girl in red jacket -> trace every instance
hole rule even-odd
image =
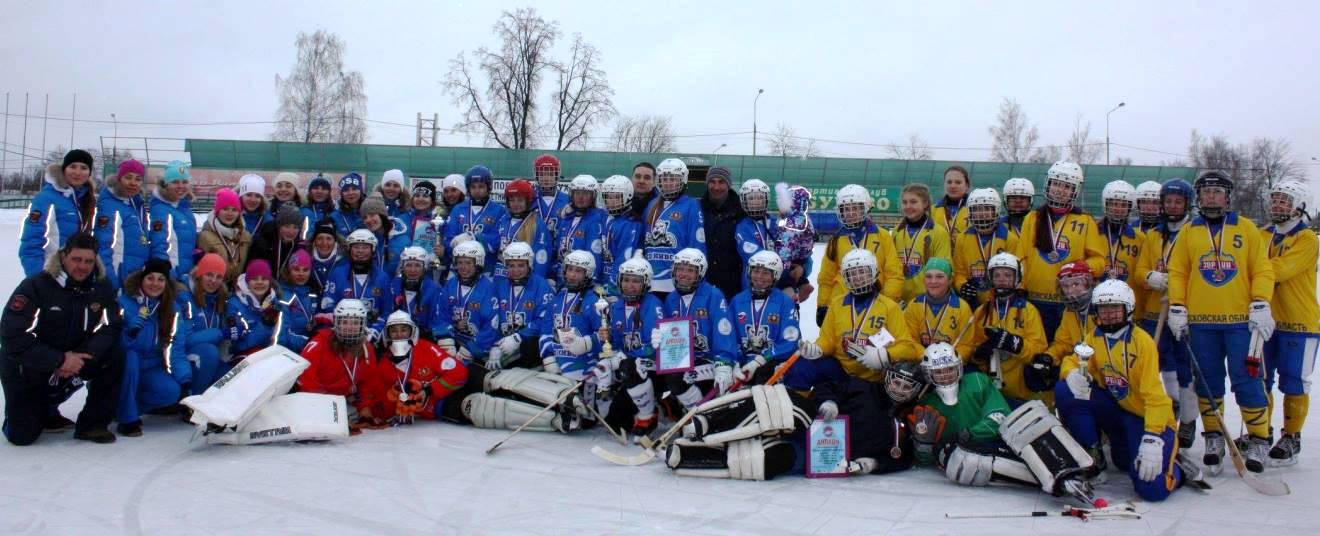
[[[374,414],[393,425],[412,423],[415,418],[434,420],[446,397],[464,385],[468,378],[468,369],[460,360],[447,354],[432,342],[418,338],[419,330],[408,312],[400,310],[391,314],[385,323],[386,349],[384,354],[387,359],[376,360],[377,376],[385,381],[386,389],[380,411]]]
[[[298,389],[303,392],[344,395],[350,407],[349,421],[352,434],[358,434],[362,428],[383,428],[386,422],[380,416],[388,387],[387,381],[379,375],[375,352],[366,339],[367,306],[359,299],[343,299],[336,305],[333,315],[333,329],[320,331],[303,350],[302,356],[311,363],[298,379]]]

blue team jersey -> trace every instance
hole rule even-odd
[[[499,336],[503,337],[516,333],[524,340],[537,340],[541,335],[554,293],[546,279],[533,273],[521,288],[516,288],[506,277],[500,276],[495,278],[495,294],[498,300],[498,317]]]
[[[563,288],[552,297],[547,317],[543,321],[542,334],[540,340],[540,352],[543,359],[553,357],[560,368],[561,374],[572,379],[582,379],[594,366],[601,342],[599,337],[600,317],[596,310],[595,302],[602,300],[593,287],[577,292],[571,292]],[[576,336],[591,338],[591,351],[579,356],[568,352],[560,343],[559,330],[575,332]]]
[[[500,237],[498,251],[502,251],[510,244],[516,241],[526,242],[533,249],[533,259],[531,264],[532,274],[546,278],[552,258],[551,253],[552,238],[546,227],[533,211],[520,219],[506,212],[505,217],[497,224],[497,232]],[[497,277],[506,275],[503,262],[497,259],[493,274]]]
[[[650,343],[651,332],[658,327],[658,322],[665,317],[663,304],[656,296],[648,293],[639,302],[630,304],[621,299],[614,301],[609,308],[610,339],[614,350],[632,358],[651,359],[655,352]]]
[[[801,337],[797,304],[784,293],[773,289],[764,300],[754,300],[750,290],[745,290],[733,298],[732,311],[735,321],[739,352],[745,362],[748,355],[764,355],[768,361],[782,360],[787,358],[797,351],[799,341]]]
[[[653,274],[652,291],[669,292],[673,290],[672,269],[672,256],[682,249],[693,247],[706,254],[706,244],[702,211],[699,201],[682,194],[672,202],[659,198],[653,199],[643,213],[644,223],[643,243],[645,248],[645,257],[652,264]]]
[[[603,246],[602,242],[607,214],[603,209],[592,208],[579,215],[574,210],[558,220],[557,228],[557,238],[555,245],[557,262],[551,265],[550,273],[562,278],[562,267],[557,263],[573,250],[589,251],[595,259],[596,269],[594,273],[590,274],[594,281],[600,281],[604,270],[604,263],[602,258]]]
[[[693,324],[693,349],[697,360],[733,364],[737,361],[737,345],[727,303],[721,291],[712,285],[704,281],[690,294],[685,296],[673,291],[666,297],[664,308],[666,318],[690,318]]]
[[[472,204],[471,200],[466,200],[453,207],[445,224],[444,244],[447,249],[451,249],[450,244],[454,238],[461,234],[466,233],[470,234],[485,247],[488,259],[494,259],[498,253],[497,247],[500,243],[498,231],[498,224],[507,214],[507,210],[504,206],[488,200],[485,205],[476,206]],[[494,262],[487,264],[493,269]]]
[[[488,276],[480,275],[472,287],[464,289],[455,273],[451,273],[439,295],[430,322],[432,332],[436,339],[453,338],[460,347],[467,349],[474,359],[483,363],[490,348],[498,339],[498,302],[493,281]]]
[[[340,300],[347,299],[361,299],[369,308],[368,324],[373,323],[386,308],[390,278],[388,274],[373,265],[368,273],[360,277],[353,273],[351,262],[343,262],[332,270],[328,283],[322,293],[320,311],[332,312]]]
[[[603,270],[604,283],[613,284],[617,282],[618,268],[624,262],[633,257],[636,251],[641,251],[642,223],[626,213],[619,216],[610,216],[606,223],[602,251]]]

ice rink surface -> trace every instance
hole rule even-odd
[[[947,512],[1019,512],[1060,509],[1062,502],[1038,491],[1010,486],[967,488],[953,485],[934,469],[918,468],[896,475],[814,480],[794,476],[766,482],[724,481],[672,476],[659,460],[640,467],[613,466],[587,452],[594,445],[630,454],[599,429],[572,436],[529,432],[518,435],[489,457],[482,452],[508,433],[433,422],[363,434],[338,443],[224,447],[191,440],[194,430],[173,417],[145,417],[145,435],[104,446],[72,440],[71,432],[44,435],[34,446],[22,448],[0,443],[0,534],[618,534],[1002,534],[1006,535],[1087,534],[1316,534],[1320,523],[1313,508],[1320,508],[1320,450],[1312,443],[1294,468],[1267,469],[1264,479],[1284,478],[1293,488],[1290,496],[1271,498],[1253,492],[1227,466],[1208,494],[1182,489],[1162,504],[1139,503],[1143,519],[1082,521],[1070,518],[949,520]],[[24,211],[0,210],[0,257],[16,259],[16,236]],[[1097,493],[1115,504],[1135,498],[1125,474],[1112,471]],[[0,277],[6,297],[23,277],[16,261]],[[81,393],[61,407],[72,419],[83,402]],[[814,338],[813,314],[804,314],[804,333]],[[1235,428],[1240,421],[1230,402],[1228,420]],[[1282,422],[1281,409],[1276,409],[1274,423]],[[814,311],[814,303],[805,303],[802,311]],[[1199,459],[1201,440],[1192,449]]]

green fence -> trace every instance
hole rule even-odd
[[[616,174],[630,176],[633,165],[641,161],[657,162],[678,155],[688,160],[698,192],[705,190],[702,181],[710,164],[730,167],[736,182],[755,177],[772,184],[783,181],[806,186],[813,191],[813,210],[832,209],[834,192],[844,184],[855,183],[867,186],[876,198],[876,209],[881,212],[896,212],[898,191],[905,184],[916,182],[930,185],[935,193],[942,191],[942,174],[948,166],[958,164],[970,170],[974,185],[1000,188],[1009,177],[1030,178],[1040,195],[1048,164],[846,158],[787,158],[768,156],[685,154],[680,155],[584,151],[552,152],[560,158],[565,177],[588,173],[600,179]],[[533,159],[548,151],[455,147],[423,147],[380,145],[317,144],[259,141],[189,139],[184,144],[195,168],[238,170],[319,171],[354,170],[366,174],[369,184],[376,184],[385,170],[399,168],[410,176],[437,177],[464,171],[474,164],[487,165],[498,178],[531,177]],[[1191,180],[1196,170],[1182,167],[1085,165],[1087,181],[1085,206],[1097,206],[1103,184],[1120,178],[1134,184],[1147,180],[1164,181],[1175,178]]]

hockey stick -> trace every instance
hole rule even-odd
[[[1216,399],[1212,396],[1207,398],[1213,416],[1218,420],[1219,430],[1223,437],[1234,466],[1240,477],[1253,489],[1262,494],[1270,496],[1281,496],[1290,494],[1291,490],[1287,483],[1281,480],[1275,481],[1267,481],[1260,478],[1246,469],[1245,462],[1235,442],[1229,438],[1229,432]],[[1189,355],[1195,379],[1200,381],[1209,392],[1209,381],[1204,375],[1189,340],[1185,338],[1181,341],[1185,346]]]
[[[490,455],[504,443],[520,432],[545,413],[565,401],[568,397],[577,392],[585,382],[585,380],[579,380],[572,388],[567,390],[557,399],[543,408],[521,425],[515,429],[503,439],[494,444],[484,452],[486,455]]]
[[[1062,511],[1001,512],[983,513],[946,513],[945,517],[950,519],[1016,518],[1029,517],[1047,517],[1051,516],[1074,517],[1087,521],[1094,519],[1141,519],[1141,514],[1131,505],[1102,508],[1083,508],[1068,506]]]
[[[592,447],[591,452],[597,456],[609,462],[617,465],[634,466],[645,464],[655,457],[658,449],[662,448],[680,432],[685,425],[693,419],[699,410],[701,405],[714,397],[718,390],[713,390],[710,394],[688,412],[658,439],[648,445],[644,444],[644,450],[638,454],[627,456],[613,453],[597,445]],[[764,384],[768,386],[776,384],[800,358],[800,354],[795,352],[792,356],[777,368],[775,373]],[[737,382],[729,391],[733,391],[742,386],[741,382]]]

